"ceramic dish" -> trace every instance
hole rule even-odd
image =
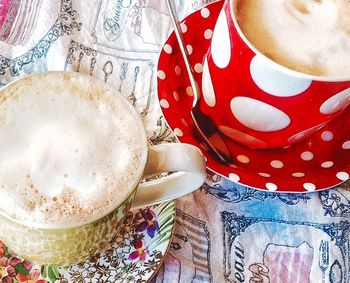
[[[184,64],[178,46],[175,35],[172,33],[164,45],[161,52],[158,65],[158,96],[163,113],[168,123],[180,141],[202,147],[206,156],[208,168],[219,174],[248,187],[279,192],[306,192],[324,189],[337,185],[349,179],[350,169],[350,107],[340,116],[309,138],[284,149],[262,150],[252,150],[235,142],[228,138],[224,140],[230,148],[236,164],[230,167],[219,163],[205,150],[205,146],[200,143],[194,135],[193,126],[190,116],[192,97],[191,89]],[[202,63],[209,46],[215,23],[224,2],[220,1],[207,6],[187,17],[181,24],[185,42],[190,55],[190,60],[197,80],[201,86]]]

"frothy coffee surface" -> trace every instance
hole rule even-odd
[[[344,78],[350,78],[350,1],[346,0],[237,0],[235,10],[238,22],[247,39],[261,52],[274,61],[287,67],[301,72],[319,76],[326,76]]]
[[[146,140],[144,132],[136,121],[134,115],[130,115],[131,106],[114,93],[111,87],[90,77],[69,73],[65,74],[53,72],[23,79],[18,83],[11,84],[0,92],[0,210],[19,221],[38,227],[57,227],[74,225],[94,219],[99,215],[105,214],[118,205],[131,191],[141,175],[146,156]]]

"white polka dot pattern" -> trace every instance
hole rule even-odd
[[[190,106],[193,99],[192,90],[188,83],[179,51],[175,36],[173,34],[162,49],[157,73],[159,92],[159,102],[165,117],[175,134],[181,142],[188,142],[196,145],[202,149],[208,162],[208,167],[235,182],[252,187],[272,191],[307,191],[311,192],[336,185],[341,182],[349,180],[350,166],[346,161],[350,159],[350,135],[348,130],[350,123],[350,110],[345,109],[346,114],[336,117],[342,119],[342,123],[328,124],[322,123],[300,132],[290,134],[289,142],[299,142],[278,150],[273,149],[266,151],[250,149],[257,147],[266,147],[265,143],[257,137],[244,133],[223,123],[217,125],[226,142],[231,138],[228,144],[235,162],[233,166],[226,166],[219,164],[211,157],[206,145],[197,140],[193,133],[193,122],[189,114]],[[213,16],[210,7],[197,11],[202,24],[197,27],[187,21],[182,27],[186,29],[186,40],[191,57],[192,67],[198,80],[202,85],[203,103],[219,107],[219,102],[213,89],[212,77],[209,71],[208,63],[204,60],[204,51],[211,42],[204,37],[206,30],[209,35],[214,26],[204,24],[217,18]],[[288,97],[298,95],[309,88],[317,89],[317,81],[316,86],[307,80],[298,83],[287,90],[278,87],[279,76],[267,87],[256,78],[247,83],[254,83],[266,93],[271,95],[272,100],[273,96]],[[325,101],[318,100],[319,116],[331,114],[343,109],[349,102],[350,87],[345,90],[337,93]],[[251,111],[255,119],[265,119],[262,114],[255,115],[256,110],[263,104],[263,108],[273,106],[256,99],[247,102],[249,93],[240,93],[241,104],[254,105]],[[294,118],[281,111],[287,122],[282,124],[279,116],[270,119],[275,126],[287,125]],[[241,141],[248,143],[251,148],[240,145]],[[255,68],[251,63],[247,72]],[[275,107],[276,113],[282,110]],[[198,31],[194,32],[192,27],[196,27]],[[260,72],[271,72],[266,69]]]
[[[232,113],[240,123],[249,128],[258,131],[267,132],[271,132],[281,130],[285,128],[289,125],[291,121],[287,114],[276,108],[270,105],[252,98],[244,97],[236,97],[231,100],[230,106]]]
[[[309,182],[305,183],[304,182],[303,186],[305,189],[306,190],[310,192],[311,192],[315,191],[316,187],[313,183],[307,183]]]
[[[266,188],[270,191],[276,191],[278,188],[276,184],[272,183],[266,183]]]
[[[233,173],[229,174],[229,179],[235,182],[239,182],[240,178],[237,174]]]
[[[335,164],[331,161],[325,161],[327,162],[323,162],[321,165],[321,167],[326,168],[330,168]]]
[[[305,173],[300,172],[299,172],[292,173],[292,176],[298,178],[300,178],[305,177]]]
[[[278,160],[274,160],[270,162],[271,167],[272,167],[276,169],[280,169],[284,167],[284,163],[282,161]]]
[[[157,73],[158,78],[162,80],[165,80],[166,76],[165,72],[161,70],[160,69]]]
[[[205,30],[204,34],[204,38],[208,40],[210,40],[212,38],[213,32],[211,29],[206,29],[208,30]]]
[[[196,63],[198,64],[195,64],[194,68],[195,72],[200,73],[202,73],[203,69],[203,65],[200,63]]]
[[[208,18],[210,15],[210,10],[207,8],[202,8],[200,12],[202,17],[204,18]]]
[[[238,155],[237,158],[238,161],[245,164],[248,164],[250,161],[249,157],[248,157],[244,155]]]
[[[182,130],[178,128],[175,128],[174,130],[174,134],[179,137],[182,137],[184,135]]]
[[[339,180],[344,181],[348,180],[350,177],[350,175],[348,173],[344,172],[338,172],[336,175]]]
[[[208,65],[207,59],[205,59],[203,69],[202,89],[203,97],[205,102],[208,106],[213,107],[216,105],[216,98],[214,89]]]
[[[253,80],[259,88],[268,93],[274,96],[283,97],[288,97],[297,95],[303,92],[309,88],[312,82],[312,81],[308,79],[304,79],[295,77],[285,74],[278,70],[269,62],[264,57],[257,55],[252,60],[250,65],[250,69],[251,75]]]
[[[347,141],[343,143],[342,148],[347,150],[350,149],[350,141]]]
[[[320,108],[320,112],[323,114],[332,114],[344,109],[350,104],[350,88],[347,89],[335,95],[328,99],[322,104]]]
[[[180,26],[182,33],[186,33],[188,29],[186,24],[185,23],[181,23]]]
[[[334,134],[330,131],[326,131],[322,132],[321,136],[322,140],[326,141],[327,142],[328,142],[332,140],[333,140],[334,136]]]
[[[193,96],[193,90],[191,86],[188,86],[186,89],[186,94],[190,96]]]
[[[169,44],[165,44],[164,46],[164,50],[167,54],[171,54],[172,52],[172,48]]]
[[[230,40],[229,29],[227,23],[226,15],[224,10],[222,10],[217,21],[214,31],[211,43],[211,52],[213,61],[218,68],[223,68],[227,67],[230,61],[231,55],[231,45]]]
[[[169,106],[170,106],[168,101],[165,99],[161,99],[160,102],[161,107],[165,108],[169,108]]]
[[[180,100],[179,95],[177,91],[173,91],[173,96],[176,101],[179,101]]]
[[[301,159],[305,161],[309,161],[313,159],[314,158],[314,154],[313,153],[309,151],[306,151],[301,154]]]
[[[193,53],[193,49],[192,45],[187,45],[186,48],[189,55],[191,55]]]
[[[270,174],[262,172],[258,173],[259,176],[260,174],[260,176],[265,178],[269,178],[272,176]]]

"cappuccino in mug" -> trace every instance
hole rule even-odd
[[[66,266],[83,261],[110,243],[118,234],[121,226],[131,208],[140,208],[172,200],[192,192],[204,183],[206,176],[206,166],[204,156],[197,147],[187,144],[161,144],[153,146],[148,145],[146,133],[140,116],[125,97],[117,93],[113,87],[91,76],[72,72],[62,72],[58,71],[41,73],[19,79],[3,87],[0,91],[0,240],[19,256],[36,263]],[[160,174],[171,171],[173,174],[152,180],[141,181],[144,175]]]
[[[135,187],[142,173],[147,153],[144,134],[129,113],[131,108],[118,96],[111,94],[109,88],[87,76],[80,76],[69,73],[63,76],[52,73],[39,80],[32,81],[32,77],[24,78],[25,82],[8,86],[3,92],[0,98],[0,210],[10,217],[31,227],[62,227],[86,223],[107,214],[125,200]]]
[[[200,103],[201,110],[208,115],[222,133],[235,143],[230,150],[234,157],[240,150],[234,146],[247,146],[252,149],[287,149],[293,145],[313,137],[325,126],[343,113],[350,103],[350,1],[341,0],[226,0],[223,5],[215,25],[209,48],[203,60],[202,85],[203,98]]]
[[[235,7],[236,18],[243,33],[254,47],[272,60],[286,67],[303,73],[325,77],[349,78],[350,74],[350,2],[345,0],[237,0]]]

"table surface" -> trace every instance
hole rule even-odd
[[[177,211],[175,230],[169,251],[158,274],[153,278],[153,282],[294,282],[349,282],[350,182],[326,191],[303,194],[279,194],[251,189],[234,183],[209,171],[206,184],[194,193],[176,201]],[[31,0],[26,13],[10,13],[12,7],[25,1],[0,0],[0,86],[28,74],[50,70],[70,70],[93,75],[113,84],[119,92],[128,97],[142,116],[151,143],[172,142],[176,140],[164,119],[157,99],[157,63],[160,50],[172,28],[165,1],[159,0],[99,0],[87,1],[69,0],[53,1]],[[181,19],[213,1],[207,0],[174,0]]]

